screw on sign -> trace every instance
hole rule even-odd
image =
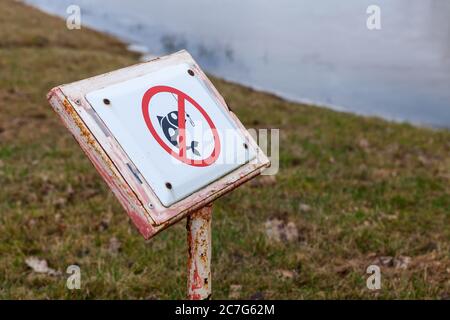
[[[220,153],[220,141],[216,126],[206,112],[195,100],[185,93],[175,88],[168,86],[156,86],[149,89],[144,95],[142,101],[142,110],[145,121],[151,133],[158,143],[170,154],[177,159],[189,165],[202,167],[208,166],[216,161]],[[201,114],[206,121],[213,135],[214,141],[214,147],[212,151],[208,156],[200,160],[187,157],[187,150],[191,150],[196,155],[200,156],[200,152],[196,149],[198,145],[198,141],[192,141],[188,147],[186,145],[186,118],[189,118],[191,126],[195,126],[193,121],[185,111],[185,102],[187,101],[192,104]],[[158,116],[159,123],[164,133],[165,137],[172,144],[178,148],[179,152],[177,153],[170,148],[158,134],[151,120],[150,114],[151,110],[150,105],[151,99],[157,94],[162,92],[167,92],[172,94],[177,97],[178,107],[178,111],[172,111],[163,117]]]
[[[188,234],[188,298],[193,299],[205,299],[211,296],[211,221],[212,201],[258,175],[270,165],[268,158],[262,152],[246,129],[229,109],[223,99],[190,55],[185,50],[151,61],[55,88],[49,92],[48,97],[50,103],[117,198],[139,231],[147,240],[166,228],[186,217]],[[225,142],[219,132],[233,128],[233,139],[239,142],[233,146]],[[207,139],[194,137],[191,131],[198,125],[205,126],[208,132]],[[244,156],[245,162],[223,163],[222,159],[232,155]]]

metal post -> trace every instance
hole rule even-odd
[[[188,299],[193,300],[202,300],[209,299],[211,295],[211,230],[212,208],[212,203],[189,215],[187,219],[188,258]]]

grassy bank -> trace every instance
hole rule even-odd
[[[450,295],[450,133],[356,116],[284,101],[274,96],[212,78],[220,92],[248,128],[280,128],[280,170],[275,179],[261,178],[240,188],[216,202],[213,220],[213,298],[222,298],[444,298]],[[65,22],[13,1],[0,1],[0,298],[140,298],[144,299],[183,298],[185,294],[186,268],[186,235],[182,222],[145,243],[128,220],[123,210],[45,100],[45,95],[51,87],[133,64],[139,59],[136,55],[128,52],[123,44],[112,38],[86,29],[70,31],[65,28]],[[366,288],[366,267],[374,262],[382,267],[382,289],[374,292]],[[72,264],[80,265],[82,272],[81,291],[66,290],[66,267]],[[46,260],[51,268],[61,271],[61,275],[38,274],[28,267],[25,260],[32,256]],[[271,240],[281,233],[280,241]]]

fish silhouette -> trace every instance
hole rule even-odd
[[[179,132],[178,123],[178,111],[173,111],[164,116],[157,116],[158,121],[160,125],[167,140],[169,140],[173,146],[179,148],[178,143],[178,136]],[[187,147],[187,150],[191,150],[195,155],[200,156],[199,151],[195,148],[199,145],[197,141],[191,141],[190,146]],[[191,125],[195,127],[195,125],[190,116],[186,112],[186,117],[188,118]]]

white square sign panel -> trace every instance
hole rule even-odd
[[[50,102],[113,191],[143,235],[148,238],[164,228],[260,173],[270,163],[266,157],[189,54],[185,50],[175,54],[92,78],[55,88],[49,94]]]
[[[190,66],[184,62],[176,65],[163,68],[156,72],[115,84],[87,94],[86,98],[124,149],[144,178],[148,182],[163,205],[167,207],[209,184],[240,166],[255,158],[257,152],[252,148],[245,148],[245,138],[234,124],[227,111],[220,107],[208,93],[198,78],[188,73]],[[105,104],[103,99],[108,99],[109,103]]]

